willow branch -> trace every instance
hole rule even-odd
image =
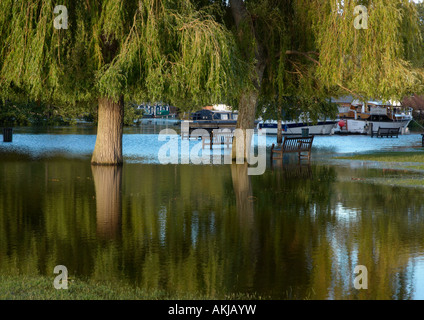
[[[309,56],[308,54],[311,53],[319,55],[319,53],[315,52],[309,52],[307,53],[294,50],[288,50],[284,53],[286,53],[286,55],[301,55],[305,57],[307,59],[319,65],[319,66],[321,65],[319,61]]]
[[[362,97],[353,91],[345,87],[338,83],[337,82],[337,86],[338,86],[342,89],[350,93],[361,100],[364,98]]]

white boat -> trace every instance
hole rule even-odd
[[[364,103],[357,100],[353,100],[350,105],[339,105],[339,120],[335,133],[348,133],[367,134],[378,131],[379,128],[392,128],[399,129],[400,134],[406,133],[408,124],[413,120],[411,108],[405,108],[396,102],[368,101]]]
[[[302,129],[308,129],[310,135],[328,135],[332,134],[337,126],[338,120],[321,120],[316,123],[309,122],[305,121],[282,121],[282,135],[299,135],[303,134]],[[261,120],[257,125],[258,130],[266,129],[266,133],[272,135],[277,134],[278,121],[274,120],[267,120],[265,121]]]
[[[192,119],[188,121],[212,121],[218,123],[232,123],[236,124],[237,122],[238,112],[226,111],[220,111],[203,109],[191,114],[190,118]]]

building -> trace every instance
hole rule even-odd
[[[157,104],[153,105],[147,104],[143,104],[138,106],[138,109],[142,109],[144,111],[144,115],[142,115],[146,118],[151,118],[170,117],[176,117],[177,113],[177,108],[172,106],[166,105]]]

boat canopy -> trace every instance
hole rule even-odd
[[[396,107],[401,106],[401,103],[399,101],[391,100],[385,102],[378,100],[369,100],[368,102],[367,100],[367,105],[370,104],[378,106],[392,106]],[[353,100],[351,104],[353,106],[359,106],[364,104],[363,102],[357,99],[355,100]]]

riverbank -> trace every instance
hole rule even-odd
[[[335,157],[335,159],[346,160],[374,161],[375,162],[390,163],[399,165],[399,169],[405,169],[424,170],[424,152],[404,151],[391,151],[389,152],[385,152],[367,153],[348,156],[341,156]]]
[[[261,300],[261,298],[255,295],[245,294],[234,294],[229,296],[219,295],[210,296],[200,293],[196,294],[184,292],[174,293],[156,290],[148,291],[138,288],[131,287],[121,283],[100,282],[91,280],[87,281],[69,279],[68,285],[68,289],[55,289],[53,283],[54,277],[18,275],[8,276],[1,275],[0,278],[0,300],[215,300],[219,299],[230,300]]]

